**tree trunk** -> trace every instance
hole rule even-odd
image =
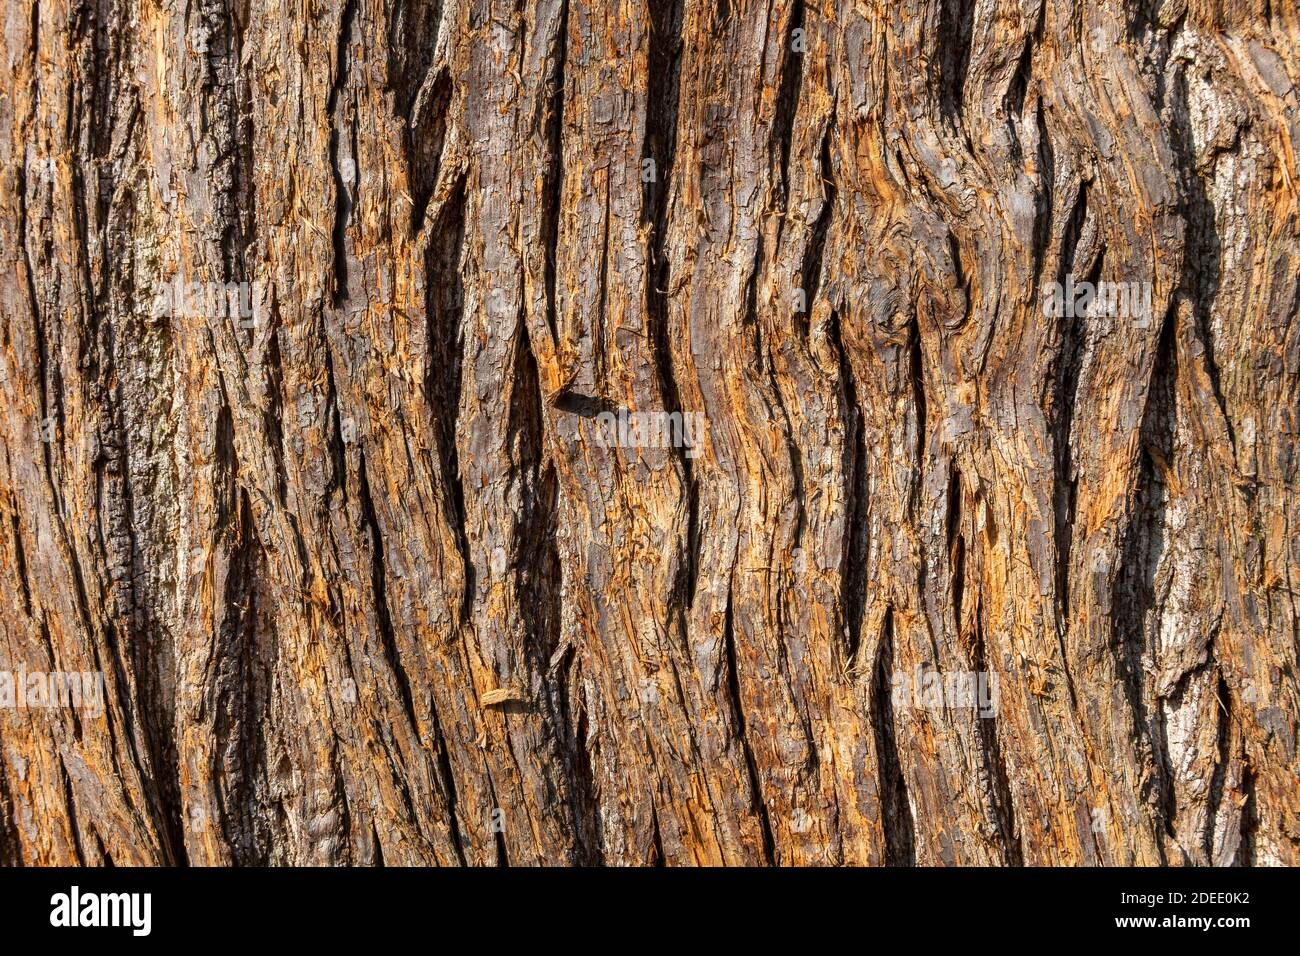
[[[27,864],[1300,864],[1297,653],[1300,646],[1300,14],[1288,0],[251,0],[7,0],[1,97],[0,670],[0,861]],[[56,674],[103,675],[103,706],[52,699]]]

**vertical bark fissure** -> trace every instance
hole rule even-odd
[[[779,167],[780,201],[782,207],[789,213],[789,159],[795,133],[794,123],[803,77],[805,52],[795,45],[796,31],[804,29],[805,0],[794,0],[790,16],[789,35],[784,39],[781,72],[777,95],[776,111],[773,122],[772,135],[778,146],[780,156]]]
[[[823,269],[822,263],[837,196],[837,188],[834,168],[831,161],[830,144],[834,131],[834,111],[832,107],[832,118],[823,134],[818,153],[820,179],[824,190],[821,210],[813,226],[808,246],[803,258],[801,284],[806,296],[806,312],[796,313],[796,321],[805,337],[808,332],[810,316],[820,290]]]
[[[1077,482],[1071,444],[1077,394],[1085,344],[1081,339],[1078,317],[1063,315],[1059,349],[1053,368],[1054,383],[1052,429],[1055,455],[1054,482],[1054,536],[1057,560],[1056,569],[1057,611],[1060,629],[1068,630],[1070,625],[1070,566]],[[1056,280],[1059,287],[1063,287],[1074,266],[1074,259],[1087,216],[1088,204],[1088,185],[1085,181],[1080,184],[1062,235],[1060,260]],[[1072,681],[1070,686],[1072,698],[1074,693]],[[1066,305],[1066,312],[1074,311]]]
[[[558,334],[557,259],[559,254],[560,222],[563,207],[564,169],[563,157],[569,5],[566,1],[560,16],[556,42],[557,49],[553,56],[555,63],[550,82],[553,86],[546,134],[549,154],[542,218],[542,239],[545,249],[545,264],[546,318],[552,337]],[[605,265],[601,263],[602,287]]]
[[[8,778],[4,765],[0,763],[0,866],[18,866],[23,865],[22,842],[15,823],[14,802],[10,793]]]
[[[1144,658],[1154,654],[1158,637],[1159,599],[1156,592],[1156,578],[1168,528],[1169,490],[1164,477],[1173,454],[1175,419],[1175,384],[1178,373],[1176,341],[1177,301],[1171,301],[1160,331],[1146,403],[1139,432],[1139,463],[1130,516],[1120,544],[1121,570],[1115,581],[1113,639],[1118,671],[1134,721],[1139,760],[1144,776],[1142,796],[1153,814],[1155,827],[1167,834],[1173,834],[1172,818],[1176,804],[1161,727],[1160,697],[1149,700],[1143,684]]]
[[[1041,98],[1035,110],[1038,141],[1038,187],[1035,192],[1035,210],[1032,239],[1032,283],[1029,296],[1030,305],[1036,305],[1039,301],[1044,262],[1051,236],[1055,190],[1056,158]]]
[[[961,472],[955,463],[950,463],[947,496],[948,511],[945,526],[949,563],[949,574],[954,633],[964,642],[962,607],[965,585],[965,539],[961,530],[962,514],[962,483]]]
[[[841,319],[839,310],[832,310],[826,334],[837,354],[844,412],[847,424],[842,467],[845,478],[847,509],[841,566],[840,605],[844,612],[846,633],[845,660],[850,669],[855,668],[861,643],[862,627],[866,604],[867,560],[870,540],[869,511],[870,504],[864,414],[859,402],[857,384],[842,338]]]
[[[260,660],[257,646],[258,608],[256,602],[260,544],[255,535],[247,493],[238,489],[234,523],[235,531],[225,597],[227,605],[232,611],[216,641],[219,660],[209,698],[214,713],[212,734],[222,750],[213,768],[222,785],[217,791],[220,831],[231,845],[232,858],[240,865],[266,865],[271,857],[264,833],[260,835],[254,776],[265,764],[263,726],[260,719],[265,716],[258,701],[259,686],[252,672]],[[175,826],[183,831],[177,844],[184,853],[183,822],[179,806]]]
[[[915,462],[915,471],[909,494],[909,511],[914,515],[919,504],[928,453],[928,409],[925,391],[922,342],[918,317],[913,309],[905,334],[909,358],[908,369],[909,381],[912,391],[912,411],[915,423],[915,442],[912,452]]]
[[[760,784],[758,767],[750,742],[739,680],[732,605],[732,584],[728,590],[724,624],[724,646],[727,662],[726,689],[737,729],[737,738],[744,754],[748,775],[748,780],[753,802],[753,810],[758,820],[762,836],[764,860],[769,865],[776,865],[776,846],[766,804]]]
[[[1211,776],[1202,846],[1206,861],[1215,861],[1214,851],[1218,826],[1223,822],[1220,817],[1229,765],[1232,758],[1231,747],[1233,722],[1237,719],[1233,711],[1233,702],[1227,682],[1221,669],[1214,666],[1214,693],[1220,709],[1217,729],[1214,770]]]
[[[878,764],[878,791],[881,796],[882,827],[885,839],[885,863],[891,866],[911,866],[916,864],[916,834],[910,799],[898,749],[891,676],[894,670],[894,609],[891,603],[886,609],[882,624],[876,659],[871,674],[872,711]]]
[[[1014,803],[1007,764],[1003,756],[998,733],[997,717],[980,713],[976,718],[985,766],[989,769],[992,785],[992,803],[1001,838],[1001,850],[1004,865],[1024,866],[1024,858],[1020,835],[1016,823]],[[984,609],[981,601],[976,607],[974,617],[974,632],[972,640],[972,662],[975,673],[982,676],[989,674],[983,628]]]
[[[63,788],[62,796],[66,809],[66,814],[73,846],[73,853],[74,865],[86,867],[90,862],[84,851],[74,796],[71,776],[68,772],[64,757],[60,753],[58,762]]]
[[[559,481],[545,447],[545,401],[527,328],[522,333],[521,361],[525,366],[519,393],[529,401],[512,414],[512,421],[519,420],[534,458],[522,465],[533,493],[527,496],[513,551],[521,556],[521,571],[515,586],[525,625],[525,652],[531,673],[540,675],[544,724],[559,749],[564,774],[569,816],[574,839],[572,863],[584,865],[599,861],[597,802],[591,786],[590,761],[584,736],[574,725],[567,704],[570,695],[564,668],[551,665],[561,651],[563,604],[561,559],[555,536],[558,517]]]
[[[335,205],[332,232],[334,288],[333,304],[337,307],[349,298],[349,272],[346,245],[346,231],[350,221],[354,204],[353,188],[348,184],[349,178],[354,184],[360,180],[360,172],[356,165],[356,150],[352,150],[349,160],[352,164],[351,176],[345,176],[341,164],[340,152],[347,111],[339,102],[347,84],[350,67],[350,48],[358,0],[344,0],[338,33],[333,83],[330,88],[326,111],[330,126],[329,150],[334,189]]]
[[[962,120],[965,88],[973,44],[975,0],[939,0],[939,13],[937,23],[940,38],[938,44],[940,52],[935,65],[942,112],[945,117],[959,124]]]
[[[16,510],[10,515],[11,537],[12,546],[15,558],[15,567],[16,575],[23,601],[23,614],[29,619],[33,617],[33,607],[30,583],[28,577],[26,556],[23,546],[18,512]]]
[[[649,157],[654,163],[655,176],[643,185],[642,222],[650,227],[647,238],[646,308],[655,367],[666,413],[685,413],[673,364],[668,315],[671,264],[665,252],[669,212],[669,198],[674,168],[680,89],[683,0],[667,0],[652,6],[649,46],[645,136]],[[694,603],[698,570],[699,540],[699,490],[688,449],[676,448],[673,452],[681,470],[686,499],[687,524],[685,545],[677,563],[678,571],[671,596],[682,633],[686,632],[685,616]]]
[[[434,437],[444,486],[447,492],[450,521],[466,579],[459,609],[462,628],[470,621],[475,591],[475,574],[468,543],[465,498],[457,436],[461,403],[463,339],[465,326],[462,266],[465,237],[466,177],[462,174],[457,180],[447,201],[433,223],[424,257],[426,289],[426,365],[424,388],[434,421]]]
[[[1186,68],[1180,64],[1176,69],[1169,105],[1172,127],[1170,141],[1176,169],[1181,181],[1182,216],[1186,225],[1184,254],[1180,288],[1188,297],[1191,304],[1195,331],[1203,349],[1203,360],[1214,400],[1226,427],[1232,455],[1236,457],[1237,439],[1233,421],[1223,392],[1212,327],[1211,316],[1220,281],[1222,246],[1216,223],[1216,216],[1205,178],[1198,169],[1196,151],[1192,130]]]
[[[371,583],[378,629],[384,651],[398,687],[405,714],[412,728],[418,733],[420,729],[409,676],[402,662],[388,603],[383,539],[370,488],[365,452],[359,453],[358,467],[359,506],[369,542],[371,570]]]

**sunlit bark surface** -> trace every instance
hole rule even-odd
[[[5,0],[0,127],[0,672],[103,674],[103,707],[47,706],[0,690],[0,862],[27,864],[1294,864],[1300,861],[1300,761],[1296,756],[1300,570],[1300,16],[1290,0],[197,0]],[[692,423],[689,445],[609,428],[626,421]],[[1134,292],[1111,309],[1051,295],[1083,285]],[[944,694],[964,674],[990,693],[985,707]],[[215,305],[191,289],[234,290]]]

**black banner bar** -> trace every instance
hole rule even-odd
[[[1296,883],[1291,870],[1117,869],[1035,870],[486,870],[117,870],[29,869],[0,872],[0,908],[10,943],[29,936],[134,944],[349,944],[423,937],[434,951],[464,945],[511,949],[546,942],[562,946],[602,939],[603,945],[762,944],[784,937],[809,943],[848,933],[874,946],[902,934],[925,946],[940,940],[1056,943],[1100,938],[1182,941],[1191,933],[1230,947],[1262,930],[1276,934],[1293,927]]]

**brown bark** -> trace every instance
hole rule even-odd
[[[1291,0],[321,0],[301,6],[246,0],[8,0],[0,104],[0,671],[103,673],[105,708],[0,706],[0,861],[29,864],[1294,864],[1300,861],[1297,652],[1300,642],[1300,218],[1300,16]],[[1150,294],[1149,316],[1044,310],[1044,291],[1066,282],[1130,284]],[[995,714],[898,693],[919,671],[997,675]],[[700,415],[695,446],[609,441],[610,414]],[[251,310],[157,307],[172,283],[244,284]]]

